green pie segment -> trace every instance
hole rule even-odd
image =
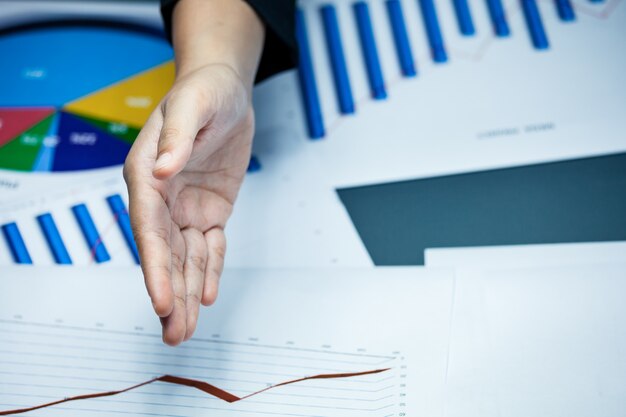
[[[62,111],[56,112],[5,141],[0,147],[0,169],[5,169],[17,171],[62,171],[93,168],[122,164],[129,149],[139,132],[139,128],[122,123],[98,119]]]
[[[94,126],[103,131],[124,141],[131,145],[134,141],[141,130],[137,128],[124,123],[112,122],[104,120],[88,117],[75,113],[73,114],[75,116],[87,123]]]
[[[34,165],[42,145],[48,133],[53,116],[48,116],[47,118],[27,130],[23,132],[0,148],[0,168],[21,171],[31,171]]]

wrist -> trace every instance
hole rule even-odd
[[[180,0],[174,11],[173,22],[173,41],[176,57],[177,77],[182,77],[203,67],[214,65],[223,65],[234,71],[247,88],[252,88],[264,42],[265,28],[255,11],[243,0]]]

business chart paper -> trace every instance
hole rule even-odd
[[[4,210],[0,208],[0,226],[4,232],[0,240],[0,265],[12,265],[18,263],[46,266],[58,264],[77,265],[137,265],[137,250],[133,239],[127,210],[128,204],[126,188],[120,174],[98,181],[92,181],[68,187],[57,188],[30,198],[17,199],[6,205]],[[55,228],[59,238],[53,240],[50,227]],[[18,237],[5,233],[10,226]],[[44,224],[44,216],[51,222],[52,226]],[[18,251],[20,238],[24,247]],[[82,209],[81,217],[76,210]],[[59,253],[65,253],[64,257],[59,257]],[[86,212],[88,219],[84,218]]]
[[[623,352],[626,347],[626,309],[622,295],[626,289],[626,265],[619,263],[556,266],[512,267],[477,266],[459,269],[456,275],[455,300],[446,393],[446,416],[517,416],[540,415],[565,416],[615,416],[624,414],[626,393],[626,363]]]
[[[131,123],[120,120],[119,113],[146,114],[159,99],[160,90],[168,84],[157,81],[163,77],[161,69],[153,70],[172,58],[172,48],[159,33],[162,22],[157,5],[132,2],[81,2],[81,8],[70,2],[35,1],[27,3],[9,0],[4,2],[0,15],[0,28],[5,30],[0,38],[0,48],[9,58],[3,67],[0,100],[0,205],[54,188],[61,188],[87,181],[96,181],[118,171],[132,140],[143,123]],[[101,89],[111,91],[111,83],[126,82],[126,97],[108,97],[90,106],[65,106],[81,97],[94,93],[103,97]],[[144,70],[157,75],[156,81],[151,75],[140,80],[133,76]],[[108,116],[94,116],[93,112],[100,112],[104,109]],[[9,33],[5,29],[23,28]]]
[[[431,267],[458,267],[479,266],[500,267],[521,267],[540,266],[579,265],[614,262],[619,262],[626,259],[626,242],[594,242],[587,243],[547,244],[456,248],[434,248],[425,250],[425,265]]]
[[[150,415],[186,416],[203,415],[354,416],[441,415],[452,296],[452,274],[443,270],[398,269],[276,270],[227,270],[223,276],[220,296],[215,306],[203,309],[195,336],[178,348],[165,347],[160,339],[160,324],[152,311],[138,269],[30,268],[15,267],[2,269],[0,316],[0,411],[33,406],[77,395],[124,389],[163,375],[203,381],[240,398],[276,384],[308,376],[381,370],[374,374],[344,378],[308,380],[278,387],[232,404],[192,388],[160,381],[113,396],[69,402],[27,413],[34,416]]]
[[[237,267],[299,267],[342,266],[357,267],[373,265],[370,257],[336,192],[325,176],[322,166],[314,155],[307,151],[308,140],[303,134],[303,130],[290,126],[272,125],[267,113],[260,113],[252,154],[258,155],[263,167],[260,171],[246,176],[226,230],[229,246],[226,261]],[[291,106],[291,112],[285,111],[284,116],[296,121],[299,117],[293,110],[294,103],[282,98],[288,94],[275,95],[296,76],[290,72],[273,81],[275,86],[268,85],[257,88],[257,108],[263,108],[263,103],[279,101],[281,109]]]
[[[339,187],[355,186],[616,153],[626,149],[626,142],[623,138],[626,88],[622,75],[626,69],[626,54],[623,49],[610,47],[626,36],[626,7],[618,0],[592,4],[575,0],[576,22],[561,22],[553,2],[536,2],[550,43],[547,49],[537,50],[531,45],[522,6],[527,2],[503,1],[510,32],[509,36],[495,37],[485,3],[469,2],[477,32],[472,36],[459,36],[452,2],[436,2],[442,37],[448,56],[447,62],[434,63],[430,54],[419,4],[428,2],[402,2],[417,69],[417,77],[402,77],[395,54],[390,25],[382,2],[371,2],[372,24],[387,94],[386,99],[374,100],[367,85],[357,26],[350,2],[336,2],[349,77],[352,82],[356,110],[354,114],[339,115],[336,94],[320,95],[322,113],[326,121],[326,137],[309,147],[318,154],[331,183]],[[303,2],[306,13],[314,67],[320,92],[335,91],[319,7],[322,2]]]
[[[372,262],[347,213],[333,189],[325,183],[307,175],[314,171],[309,158],[298,152],[289,135],[279,131],[265,132],[265,141],[259,141],[257,148],[268,164],[263,170],[248,175],[240,191],[232,216],[225,229],[228,246],[225,263],[232,267],[324,267],[329,266],[352,267],[371,266]],[[0,265],[11,265],[17,263],[31,263],[35,265],[52,265],[60,263],[54,252],[60,248],[68,253],[67,263],[74,265],[136,265],[138,260],[128,216],[127,189],[120,172],[113,175],[67,187],[58,187],[31,197],[16,199],[0,207],[0,227],[11,225],[18,230],[28,256],[24,259],[10,255],[16,244],[5,234],[0,236]],[[59,239],[51,242],[40,221],[41,215],[49,215],[58,229]],[[84,232],[84,222],[76,216],[75,208],[82,205],[91,218],[93,235],[88,239]],[[117,199],[118,205],[113,205],[111,199]]]

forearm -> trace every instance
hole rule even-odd
[[[245,2],[241,0],[180,0],[174,11],[172,33],[176,59],[177,77],[181,77],[201,67],[214,64],[227,65],[239,75],[249,91],[252,87],[264,43],[265,29],[263,24],[253,9]]]

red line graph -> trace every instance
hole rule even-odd
[[[309,380],[316,380],[345,378],[375,374],[385,372],[392,368],[379,369],[359,372],[326,374],[321,374],[304,377],[271,385],[261,390],[239,397],[206,382],[198,380],[168,375],[163,375],[137,384],[123,389],[118,390],[79,395],[65,398],[51,402],[29,407],[18,409],[0,411],[0,416],[20,414],[40,409],[51,407],[60,404],[75,401],[105,397],[114,396],[157,382],[161,382],[194,388],[204,392],[209,395],[230,403],[241,401],[278,387],[289,385]]]

